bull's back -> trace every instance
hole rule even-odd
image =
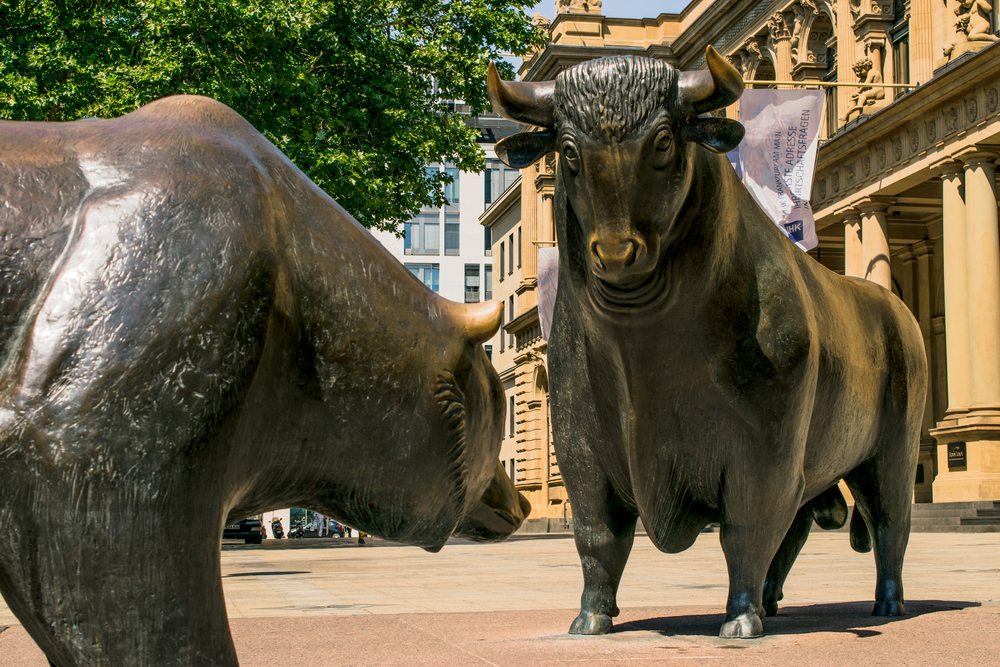
[[[0,351],[4,366],[19,342],[18,334],[36,311],[69,244],[80,207],[89,186],[74,157],[67,149],[61,133],[52,124],[0,122]]]

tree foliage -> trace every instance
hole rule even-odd
[[[482,171],[485,162],[475,143],[476,131],[466,129],[462,116],[449,108],[447,100],[464,100],[476,115],[487,107],[485,83],[487,63],[505,52],[520,53],[545,39],[523,12],[530,0],[93,0],[0,0],[0,118],[59,121],[123,115],[155,99],[174,94],[199,94],[215,98],[238,111],[365,226],[395,230],[425,205],[442,205],[442,175],[428,177],[423,165],[450,160],[463,170]]]

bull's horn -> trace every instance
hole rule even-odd
[[[706,54],[708,69],[681,73],[679,78],[680,98],[694,109],[695,114],[702,113],[726,107],[738,100],[745,88],[740,72],[721,56],[710,44],[706,50]]]
[[[493,337],[499,328],[502,320],[503,304],[495,299],[481,303],[465,305],[460,303],[457,315],[469,341],[472,344],[484,343]]]
[[[551,129],[554,125],[554,81],[532,82],[504,82],[500,77],[495,65],[491,62],[488,69],[488,95],[494,111],[501,116],[517,122]]]

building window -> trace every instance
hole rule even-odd
[[[513,321],[515,317],[514,302],[514,297],[512,294],[509,298],[509,322]],[[509,347],[514,348],[514,334],[509,334],[509,339],[508,343]]]
[[[515,400],[513,396],[509,397],[509,434],[512,438],[515,434]]]
[[[440,255],[440,212],[436,210],[420,213],[410,222],[404,225],[405,236],[404,241],[404,255]]]
[[[490,227],[484,227],[484,256],[491,257],[492,255],[492,231]]]
[[[444,193],[446,199],[450,205],[459,204],[459,195],[460,173],[458,168],[454,167],[446,167],[444,170],[447,175],[451,176],[452,182],[445,185],[445,189]]]
[[[405,267],[422,282],[434,292],[439,292],[439,264],[405,264]]]
[[[503,330],[504,323],[508,316],[507,312],[501,312],[501,324],[499,333],[500,349],[500,353],[504,352],[505,348],[505,333]]]
[[[500,160],[494,159],[487,159],[487,168],[484,174],[485,178],[485,202],[488,206],[495,201],[511,186],[518,176],[518,170],[512,169],[503,164]]]
[[[518,245],[517,243],[518,253],[517,266],[521,269],[522,261],[522,228],[518,227],[517,233],[517,237]]]
[[[460,234],[459,213],[445,213],[445,223],[444,227],[445,233],[445,255],[451,255],[452,256],[460,254]]]
[[[513,274],[514,262],[514,235],[510,233],[509,240],[510,255],[509,262],[509,274]],[[501,262],[502,265],[502,259]]]
[[[894,83],[909,83],[910,74],[909,65],[908,23],[904,19],[902,24],[892,35],[892,53],[893,61]],[[895,100],[906,94],[909,90],[901,88],[896,88],[893,91]]]
[[[509,459],[509,472],[511,480],[516,483],[516,476],[515,459]]]
[[[488,344],[487,344],[485,345],[484,346],[484,350],[489,360],[492,361],[492,345]]]
[[[503,283],[504,275],[503,270],[505,262],[505,248],[504,243],[502,240],[500,243],[500,254],[499,269],[500,267],[499,276],[499,281]]]
[[[477,264],[471,265],[467,264],[465,267],[465,303],[478,303],[480,300],[480,266]]]
[[[826,94],[825,100],[826,116],[826,135],[828,139],[836,135],[838,128],[838,104],[837,89],[834,85],[825,88]],[[836,82],[837,78],[837,69],[836,64],[837,52],[835,48],[827,48],[827,69],[822,78],[824,82]]]
[[[488,264],[484,266],[484,300],[490,300],[493,298],[492,289],[492,285],[493,269],[492,265]]]

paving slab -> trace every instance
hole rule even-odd
[[[690,550],[672,556],[658,552],[645,536],[638,536],[618,596],[622,611],[613,634],[602,637],[578,637],[565,634],[578,609],[582,578],[572,539],[565,536],[519,537],[498,545],[477,545],[454,540],[439,555],[376,539],[361,547],[348,540],[267,541],[261,546],[224,545],[223,576],[232,633],[243,666],[382,665],[673,665],[696,664],[723,665],[1000,665],[1000,534],[913,534],[904,571],[908,616],[892,619],[870,617],[875,575],[872,555],[851,552],[846,533],[813,533],[789,578],[780,615],[765,619],[766,638],[746,641],[721,640],[716,635],[724,616],[727,576],[717,534],[703,534]],[[0,654],[0,666],[47,667],[43,656],[6,608],[0,608]]]

